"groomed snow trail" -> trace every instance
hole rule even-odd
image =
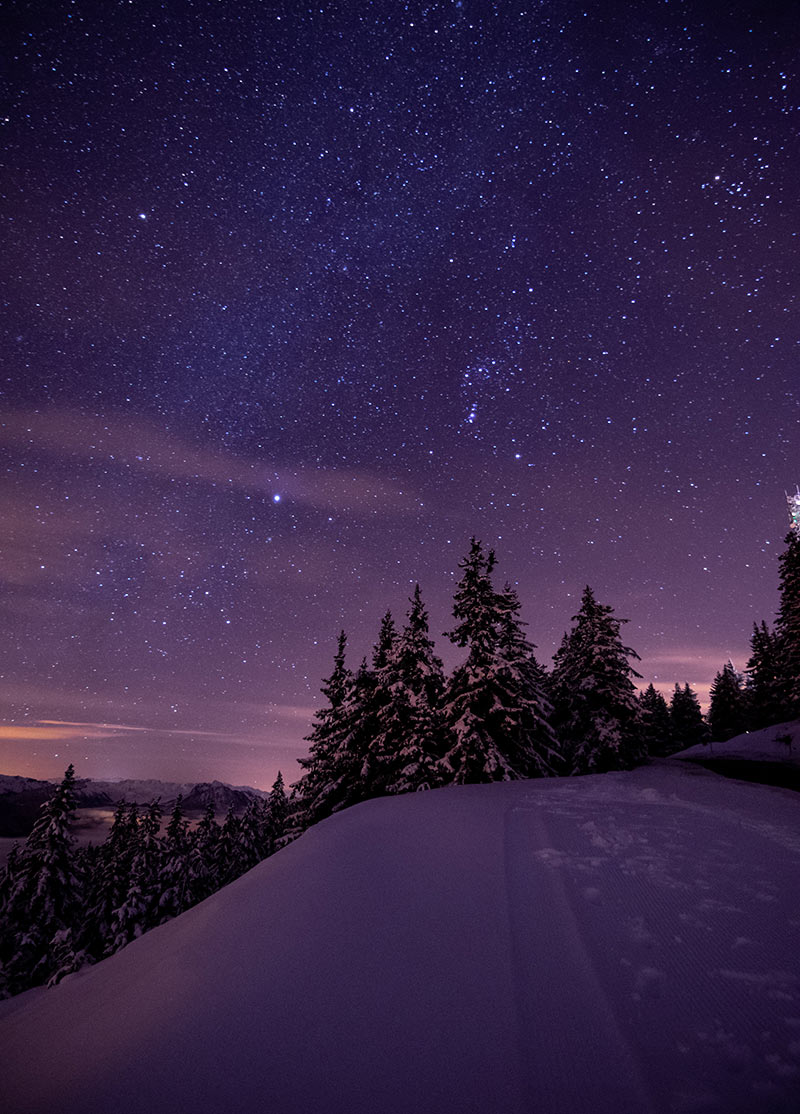
[[[546,1110],[580,1110],[585,1079],[570,1077],[569,1066],[579,1055],[599,1087],[595,1111],[796,1110],[800,1104],[800,1020],[797,1016],[799,919],[796,882],[784,887],[776,878],[796,860],[797,835],[754,816],[646,788],[635,794],[617,777],[592,787],[593,793],[540,794],[508,813],[508,860],[512,934],[521,974],[525,1034],[535,1034],[529,1084],[531,1111],[547,1086]]]
[[[51,991],[35,991],[0,1005],[0,1108],[19,1114],[73,1114],[93,1109],[202,1114],[593,1114],[796,1114],[800,1101],[800,796],[665,763],[628,774],[453,789],[364,804],[331,819],[202,905]]]

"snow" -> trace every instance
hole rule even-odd
[[[797,720],[742,734],[724,742],[715,742],[710,745],[699,744],[680,752],[674,757],[704,761],[712,759],[748,759],[761,762],[775,762],[793,765],[800,765],[800,720]],[[780,739],[787,736],[791,738],[791,748]]]
[[[100,964],[70,977],[54,990],[36,990],[0,1004],[0,1108],[23,1114],[113,1109],[118,1114],[148,1112],[319,1114],[619,1114],[697,1112],[795,1114],[800,1087],[800,799],[789,791],[725,779],[689,764],[665,760],[629,773],[451,788],[368,802],[325,821],[224,890]]]

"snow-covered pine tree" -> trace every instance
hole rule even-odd
[[[112,943],[112,927],[114,912],[124,902],[129,888],[132,862],[136,847],[138,810],[136,804],[129,805],[123,800],[118,803],[108,835],[98,850],[91,877],[88,881],[87,910],[80,936],[81,945],[93,960],[98,960],[108,953]]]
[[[453,614],[457,624],[446,637],[468,651],[466,661],[453,672],[443,700],[443,714],[447,736],[446,750],[440,764],[443,781],[459,784],[515,779],[553,771],[554,750],[547,720],[546,702],[535,686],[537,669],[518,617],[519,603],[511,591],[496,592],[491,581],[496,562],[493,551],[485,552],[481,543],[472,537],[468,554],[460,564],[463,573],[455,592]]]
[[[558,740],[551,722],[554,709],[545,692],[545,671],[534,655],[535,646],[529,642],[524,630],[526,624],[520,618],[521,605],[516,590],[507,584],[498,597],[502,616],[499,630],[497,679],[505,692],[506,718],[505,732],[512,741],[512,751],[520,756],[522,768],[527,777],[552,776],[561,772],[563,761]]]
[[[187,899],[190,905],[200,902],[219,888],[216,875],[216,849],[220,834],[220,828],[216,821],[213,801],[209,801],[203,817],[193,832],[189,832],[189,846],[187,858]]]
[[[266,817],[267,829],[272,849],[277,849],[281,846],[287,833],[289,821],[289,802],[285,790],[284,780],[280,770],[271,788],[266,807]]]
[[[161,869],[159,907],[158,915],[160,924],[180,914],[192,904],[189,882],[188,860],[190,847],[189,834],[189,825],[183,811],[183,799],[180,793],[175,802],[165,834],[162,841],[162,865]]]
[[[162,815],[160,800],[154,799],[138,819],[134,850],[127,893],[121,905],[114,911],[112,919],[110,952],[116,951],[162,922],[159,906],[162,890],[162,849],[159,837]]]
[[[24,846],[14,855],[5,886],[5,899],[0,915],[0,993],[7,996],[58,978],[82,965],[85,960],[76,950],[75,933],[81,913],[81,892],[75,866],[70,828],[75,818],[75,786],[74,767],[70,764],[60,785],[42,806],[35,825]]]
[[[392,646],[391,654],[384,667],[383,684],[386,700],[378,710],[371,748],[375,772],[371,793],[397,794],[436,786],[440,780],[438,762],[441,757],[443,736],[440,705],[444,684],[443,668],[430,637],[427,611],[422,599],[420,588],[416,584],[404,628]]]
[[[249,803],[239,820],[237,835],[238,850],[237,855],[240,866],[240,874],[250,870],[271,852],[271,841],[269,837],[266,803],[254,798]]]
[[[219,888],[223,887],[236,879],[249,867],[242,862],[242,842],[240,838],[240,821],[231,805],[228,810],[225,820],[221,828],[216,847],[216,855],[215,872]]]
[[[2,924],[3,912],[5,908],[15,881],[19,868],[22,849],[18,842],[13,842],[4,867],[0,868],[0,924]],[[2,940],[0,936],[0,964],[2,963],[3,949]]]
[[[793,528],[786,537],[786,549],[779,559],[780,602],[775,627],[779,657],[781,702],[783,719],[800,718],[800,531]]]
[[[665,698],[651,683],[639,696],[639,732],[644,754],[656,757],[669,755],[675,750],[669,708]]]
[[[373,651],[371,669],[361,669],[354,687],[346,749],[347,767],[352,773],[341,781],[337,795],[341,808],[386,793],[386,772],[398,740],[385,733],[386,720],[398,679],[396,654],[398,635],[391,611],[387,611],[382,619],[377,641]]]
[[[636,652],[622,643],[619,630],[624,620],[616,618],[611,607],[597,602],[589,586],[583,592],[580,609],[573,619],[574,627],[564,638],[555,656],[552,678],[556,707],[556,729],[564,749],[566,769],[571,774],[598,772],[628,767],[641,757],[641,744],[637,729],[638,702],[633,679],[639,677],[628,659],[639,660]]]
[[[750,644],[751,654],[746,667],[746,689],[749,708],[750,724],[753,729],[759,729],[781,722],[783,715],[783,700],[779,640],[762,619],[761,625],[754,623]]]
[[[336,708],[336,714],[325,723],[325,754],[324,777],[305,811],[305,826],[380,793],[380,761],[374,747],[379,728],[379,715],[390,700],[393,648],[397,640],[397,630],[390,611],[381,620],[380,631],[372,653],[372,667],[364,659],[357,673],[349,677],[342,701]],[[331,723],[335,729],[328,734]],[[295,788],[302,789],[301,782]]]
[[[670,716],[676,749],[681,750],[700,743],[707,743],[709,736],[707,724],[704,719],[697,694],[687,682],[683,689],[676,683],[670,702]]]
[[[725,741],[747,730],[748,717],[746,698],[742,678],[729,660],[716,675],[710,688],[710,703],[708,715],[708,723],[711,739],[715,741]]]
[[[293,786],[292,803],[293,808],[292,828],[302,830],[331,813],[333,804],[329,800],[333,786],[338,782],[342,761],[342,754],[349,728],[349,700],[354,684],[353,675],[345,664],[346,636],[343,630],[339,635],[332,674],[323,681],[321,691],[327,703],[315,713],[311,734],[305,738],[310,744],[309,755],[298,760],[305,773]]]

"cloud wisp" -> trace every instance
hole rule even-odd
[[[274,461],[255,459],[197,445],[181,433],[168,431],[144,419],[113,415],[104,419],[76,410],[54,409],[41,412],[14,412],[0,421],[0,443],[21,452],[124,470],[132,474],[148,475],[173,481],[191,482],[250,495],[257,493],[272,499],[284,500],[325,513],[395,517],[416,513],[421,501],[407,488],[368,470],[297,467]]]

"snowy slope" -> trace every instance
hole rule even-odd
[[[325,822],[198,907],[53,990],[36,990],[0,1005],[0,1108],[20,1114],[73,1114],[91,1110],[252,1114],[623,1114],[713,1111],[782,1114],[800,1106],[800,795],[728,780],[683,763],[666,762],[626,774],[457,788],[369,802]]]
[[[711,745],[698,744],[685,750],[674,756],[683,759],[748,759],[760,762],[773,762],[800,765],[800,721],[796,720],[756,731],[748,732],[723,742],[715,742]],[[791,740],[791,750],[784,740],[788,736]]]

